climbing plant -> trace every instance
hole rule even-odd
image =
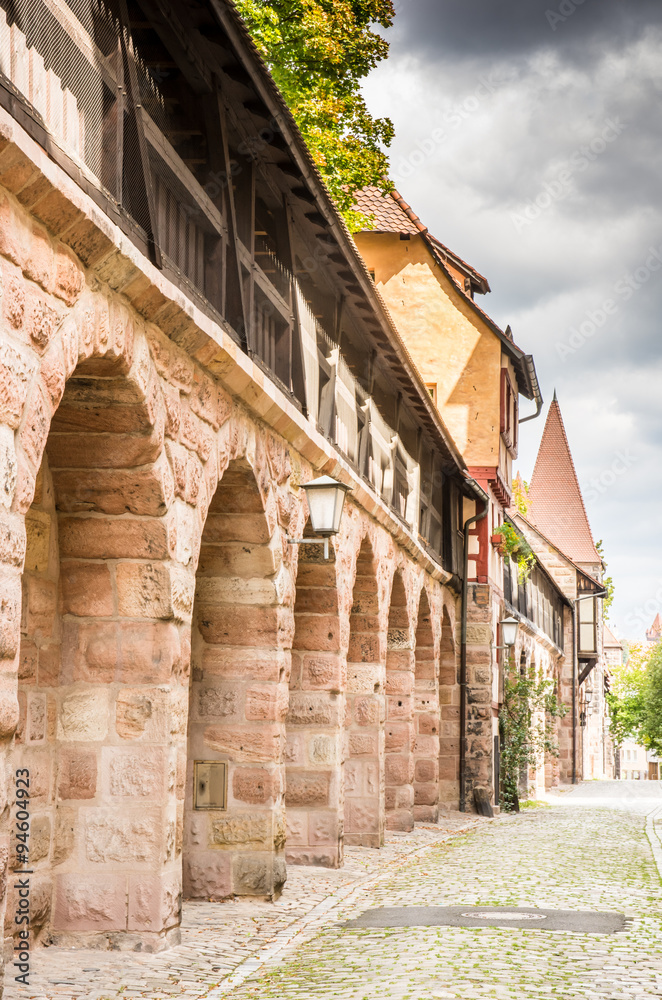
[[[554,720],[566,714],[566,708],[558,700],[555,694],[553,681],[544,678],[541,670],[534,665],[522,669],[515,666],[511,659],[506,667],[504,683],[504,698],[499,717],[500,748],[501,801],[505,811],[519,811],[519,794],[520,774],[530,766],[535,766],[544,755],[558,756],[558,746],[554,737]]]
[[[518,580],[520,585],[524,584],[531,572],[536,562],[536,557],[527,540],[517,532],[515,528],[508,521],[496,528],[494,533],[501,536],[503,551],[518,564]]]

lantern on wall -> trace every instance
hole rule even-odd
[[[329,538],[339,532],[346,495],[350,491],[350,487],[325,475],[302,485],[306,495],[310,516],[311,525],[318,538],[288,539],[289,544],[324,544],[324,558],[329,559]]]

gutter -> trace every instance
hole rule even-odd
[[[535,419],[540,415],[543,405],[543,400],[538,380],[532,355],[525,355],[523,359],[527,370],[533,393],[533,397],[536,403],[536,411],[532,414],[518,420],[520,425],[531,420]]]
[[[460,672],[460,745],[459,749],[460,777],[460,798],[459,807],[461,812],[466,812],[466,778],[467,680],[467,614],[468,592],[468,563],[469,559],[468,544],[468,532],[470,527],[486,517],[489,509],[489,497],[475,480],[467,479],[467,483],[472,487],[474,493],[484,504],[483,511],[469,518],[463,525],[464,542],[463,547],[463,569],[461,607],[461,649]]]

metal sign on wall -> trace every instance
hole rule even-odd
[[[227,779],[228,767],[226,761],[194,761],[194,808],[198,810],[225,810],[227,806]]]

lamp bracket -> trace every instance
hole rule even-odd
[[[330,555],[329,546],[329,537],[323,538],[313,538],[293,539],[287,538],[287,543],[295,545],[316,544],[323,544],[324,548],[324,559],[328,560]]]

